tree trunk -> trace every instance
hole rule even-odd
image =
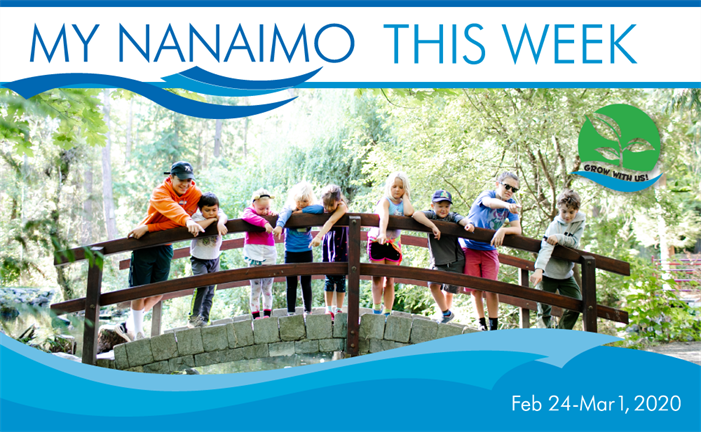
[[[204,121],[205,122],[201,122],[197,138],[198,146],[198,154],[200,155],[199,162],[198,162],[203,170],[207,168],[209,160],[209,152],[208,146],[209,140],[205,139],[208,137],[208,127],[207,129],[208,122]]]
[[[244,120],[244,124],[243,145],[243,153],[244,159],[247,155],[247,138],[249,126],[249,121],[250,121],[248,117],[247,116]],[[249,105],[249,100],[246,96],[246,98],[244,98],[244,103],[245,105]]]
[[[53,199],[54,208],[50,213],[49,217],[50,223],[49,235],[55,252],[65,249],[67,249],[67,243],[62,236],[59,228],[61,212],[60,202],[63,192],[64,179],[67,178],[70,171],[75,149],[63,150],[55,160],[57,176],[56,190]],[[66,272],[67,268],[63,266],[56,267],[57,279],[57,283],[61,288],[65,300],[76,298],[76,294]]]
[[[131,153],[132,141],[131,135],[132,131],[133,119],[133,97],[129,102],[129,110],[127,123],[126,136],[126,141],[125,158],[126,166],[130,164]]]
[[[108,130],[106,134],[106,144],[102,151],[103,198],[103,203],[105,222],[108,240],[112,240],[118,237],[118,232],[116,226],[116,220],[114,208],[114,202],[112,186],[111,165],[111,136],[110,113],[110,91],[106,89],[103,93],[103,110],[105,117],[105,122],[108,126]]]
[[[219,158],[221,153],[221,140],[222,124],[222,120],[217,118],[215,126],[214,150],[213,152],[214,158]]]
[[[669,261],[670,263],[670,248],[666,236],[667,229],[665,220],[664,219],[664,211],[660,203],[661,195],[661,191],[666,185],[666,175],[663,175],[655,185],[655,192],[658,199],[657,208],[657,214],[658,230],[660,254],[660,259],[662,271],[662,279],[665,280],[671,279],[670,268]],[[664,288],[669,288],[668,284],[664,284]]]
[[[244,159],[247,155],[247,138],[249,126],[249,119],[247,116],[245,119],[244,130],[243,149],[243,153]]]
[[[81,234],[81,244],[86,245],[91,243],[93,228],[92,219],[93,221],[93,173],[91,161],[89,157],[88,159],[84,174],[84,185],[85,199],[83,203],[83,220]]]

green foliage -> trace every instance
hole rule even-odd
[[[359,90],[292,90],[297,99],[279,110],[246,119],[216,121],[193,118],[173,113],[125,90],[111,92],[110,132],[113,187],[118,232],[123,236],[144,218],[152,189],[164,180],[163,174],[175,160],[188,160],[194,165],[199,188],[216,193],[229,218],[239,218],[254,191],[263,186],[275,194],[274,209],[282,208],[291,185],[308,179],[318,191],[329,183],[339,184],[350,201],[351,212],[370,212],[382,194],[384,178],[392,171],[403,170],[410,176],[413,205],[420,210],[428,208],[431,194],[440,187],[453,193],[453,210],[466,215],[476,195],[493,187],[496,175],[509,169],[521,177],[519,199],[524,236],[540,238],[555,214],[555,196],[565,187],[574,187],[582,197],[588,223],[581,243],[585,250],[629,261],[659,253],[660,244],[689,249],[699,235],[701,155],[699,143],[698,91],[611,89],[363,89]],[[27,101],[8,90],[0,88],[0,209],[5,218],[0,230],[0,280],[10,285],[62,284],[65,299],[83,294],[88,263],[53,268],[53,253],[58,250],[106,240],[102,194],[101,148],[107,129],[102,111],[100,90],[55,89]],[[639,107],[653,118],[662,138],[661,170],[667,175],[668,186],[632,194],[615,193],[571,174],[582,164],[577,155],[577,138],[586,118],[603,106],[621,102]],[[431,316],[436,310],[427,287],[398,285],[395,309]],[[214,319],[248,312],[249,287],[218,291],[212,313]],[[597,294],[603,304],[616,305],[630,287],[629,279],[599,271]],[[127,255],[104,258],[104,292],[127,287],[127,271],[118,271],[116,263]],[[166,302],[164,324],[183,325],[189,306],[189,297]],[[407,247],[403,265],[428,268],[427,250]],[[458,295],[453,306],[460,318],[469,321],[474,315],[472,297]],[[240,249],[222,253],[222,270],[245,267]],[[501,325],[506,328],[518,325],[517,309],[501,305]],[[190,276],[189,261],[185,259],[173,261],[171,278]],[[285,307],[285,285],[277,282],[274,287],[275,307]],[[322,281],[313,281],[314,307],[323,305]],[[361,283],[361,305],[372,305],[370,282]],[[513,269],[503,265],[499,279],[514,284],[518,276]],[[248,99],[207,98],[209,102],[251,104]],[[534,254],[504,249],[500,251],[534,261]],[[219,148],[215,154],[215,136],[219,127]],[[201,95],[176,93],[202,101]],[[284,251],[278,247],[279,263]]]
[[[0,122],[0,140],[5,140],[14,144],[15,151],[20,154],[34,155],[32,137],[36,123],[36,118],[49,118],[58,120],[58,125],[52,134],[53,144],[63,149],[69,149],[81,143],[92,146],[105,144],[104,134],[108,130],[103,118],[98,96],[101,90],[97,89],[53,89],[26,100],[8,89],[2,88],[0,92],[0,110],[2,114]]]
[[[659,270],[646,263],[636,260],[631,265],[631,277],[626,278],[624,289],[625,298],[622,306],[629,314],[630,325],[627,343],[633,346],[643,346],[656,342],[664,342],[701,340],[701,311],[689,307],[685,302],[681,301],[676,293],[676,282],[672,279],[665,279],[659,274]]]

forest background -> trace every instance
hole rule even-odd
[[[187,160],[193,164],[198,187],[216,193],[229,219],[240,217],[254,190],[263,186],[275,194],[275,210],[281,210],[291,186],[306,179],[319,190],[328,183],[340,184],[350,203],[350,211],[370,213],[382,194],[384,178],[391,172],[400,170],[409,174],[412,200],[417,211],[429,208],[432,191],[442,188],[454,194],[453,210],[465,215],[479,192],[493,188],[497,174],[513,170],[521,179],[517,200],[522,206],[523,235],[539,239],[557,212],[555,198],[566,186],[579,191],[587,221],[581,249],[631,262],[632,276],[625,278],[605,272],[597,273],[599,303],[628,309],[635,331],[628,331],[631,343],[699,339],[699,313],[676,300],[673,281],[651,263],[652,257],[665,259],[676,254],[699,252],[701,233],[701,101],[698,89],[621,89],[287,90],[298,99],[268,114],[236,120],[206,120],[183,116],[123,90],[81,89],[54,89],[26,101],[6,88],[0,92],[0,287],[57,287],[53,302],[85,296],[86,263],[54,268],[52,255],[58,250],[123,237],[144,218],[151,193],[174,161]],[[577,152],[578,134],[586,118],[602,106],[621,102],[643,109],[656,123],[663,143],[659,169],[666,174],[654,187],[635,193],[617,193],[570,173],[583,168]],[[436,310],[426,287],[407,285],[398,288],[395,309],[432,316]],[[211,319],[248,313],[248,286],[217,292]],[[126,288],[128,272],[117,270],[122,254],[105,260],[103,292]],[[190,298],[170,299],[164,306],[165,328],[185,324]],[[423,248],[406,248],[405,265],[428,268],[428,252]],[[455,310],[461,323],[471,324],[474,317],[470,298],[457,295]],[[171,90],[189,98],[216,103],[252,104],[251,98],[225,99]],[[245,267],[240,249],[222,253],[222,269]],[[502,328],[518,327],[518,309],[502,304]],[[189,260],[173,260],[170,278],[190,275]],[[502,266],[499,279],[516,284],[518,269]],[[275,307],[285,307],[284,285],[274,284]],[[323,306],[322,281],[314,281],[314,306]],[[361,283],[361,306],[370,305],[370,284]],[[502,247],[501,252],[535,261],[535,255]],[[624,334],[624,328],[601,322],[605,332]],[[278,262],[283,260],[282,246],[278,246]],[[321,261],[320,250],[315,250],[315,261]]]

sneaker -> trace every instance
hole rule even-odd
[[[382,310],[380,309],[381,310],[377,310],[373,309],[373,314],[380,315],[378,314],[382,314]]]
[[[334,312],[328,311],[325,312],[326,315],[330,315],[332,320],[333,322],[335,317],[335,316]]]
[[[488,331],[488,327],[485,325],[478,324],[478,327],[479,331]]]
[[[187,326],[189,328],[201,328],[206,326],[206,323],[201,316],[197,315],[198,316],[191,316],[188,321]]]
[[[146,338],[143,332],[138,332],[139,333],[136,333],[134,341],[135,340],[141,340]]]
[[[455,318],[455,315],[451,310],[449,315],[444,315],[439,319],[436,321],[440,324],[445,324],[451,321]]]
[[[134,340],[134,336],[129,334],[129,333],[126,326],[126,322],[122,322],[124,323],[117,324],[114,329],[115,332],[127,342],[130,342]]]

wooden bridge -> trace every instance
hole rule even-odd
[[[528,327],[530,310],[536,310],[538,301],[556,307],[579,311],[583,316],[584,331],[597,332],[597,317],[627,324],[629,318],[626,312],[596,303],[596,269],[630,276],[630,265],[625,262],[579,250],[557,246],[553,252],[553,257],[582,264],[582,300],[528,288],[529,272],[534,270],[533,262],[506,255],[498,255],[501,263],[519,268],[519,285],[510,284],[471,276],[413,267],[360,263],[360,253],[365,234],[360,227],[378,227],[379,217],[373,214],[357,214],[349,213],[339,220],[335,226],[349,226],[349,263],[311,263],[250,267],[176,279],[105,293],[101,293],[102,273],[102,256],[192,239],[192,235],[184,228],[150,233],[138,240],[126,238],[63,251],[55,260],[55,265],[64,265],[83,260],[89,260],[86,297],[53,304],[51,308],[56,314],[85,311],[82,361],[86,364],[96,364],[97,337],[100,307],[157,295],[164,295],[164,300],[191,294],[194,288],[217,284],[219,289],[248,285],[250,279],[274,277],[278,282],[291,275],[310,275],[318,277],[325,275],[348,275],[345,352],[353,356],[360,355],[360,327],[359,286],[360,279],[381,276],[395,277],[395,282],[424,285],[431,280],[500,294],[500,301],[517,306],[521,309],[521,327]],[[477,228],[471,234],[455,223],[435,222],[442,233],[489,243],[495,231]],[[504,246],[537,253],[540,248],[540,240],[510,235],[505,237]],[[408,231],[431,232],[428,228],[408,217],[390,216],[388,228]],[[329,215],[292,215],[285,227],[323,226]],[[227,222],[229,234],[250,231],[263,232],[262,228],[253,226],[239,219]],[[160,303],[154,308],[152,338],[161,334],[160,318],[161,307]],[[427,239],[403,235],[403,245],[427,246]],[[243,238],[223,242],[222,250],[243,247]],[[189,247],[175,250],[173,259],[189,256]],[[202,235],[216,235],[216,226],[212,225]],[[120,262],[120,268],[128,267],[128,260]],[[275,225],[276,217],[267,217],[271,224]],[[371,339],[366,336],[364,346]]]

